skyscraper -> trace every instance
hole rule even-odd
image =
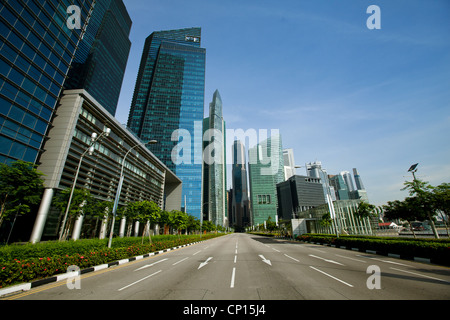
[[[355,181],[356,186],[356,190],[365,190],[365,188],[362,182],[362,180],[356,168],[353,168],[353,173]]]
[[[237,140],[233,142],[232,157],[233,161],[232,166],[232,204],[231,202],[232,210],[232,220],[230,224],[235,227],[235,229],[239,231],[242,227],[249,226],[251,222],[250,219],[250,212],[248,194],[247,174],[245,154],[245,148],[241,141]]]
[[[88,25],[89,18],[94,8],[93,0],[75,0],[70,3],[80,8],[80,28],[69,28],[66,22],[69,17],[67,11],[69,4],[65,1],[60,0],[38,1],[34,0],[26,1],[8,1],[2,0],[0,6],[0,107],[0,162],[7,163],[16,160],[23,160],[36,163],[40,155],[44,150],[43,146],[62,87],[77,48],[83,43],[82,39],[84,27]]]
[[[343,171],[339,173],[343,178],[346,184],[349,191],[350,192],[356,190],[354,186],[352,177],[349,171]]]
[[[295,163],[294,158],[293,149],[284,149],[283,152],[284,166],[284,170],[285,180],[288,180],[291,176],[295,175]]]
[[[306,164],[307,174],[307,175],[311,177],[320,178],[322,183],[325,199],[326,199],[328,195],[330,195],[332,200],[336,200],[336,196],[334,188],[330,183],[329,180],[326,170],[322,168],[322,163],[319,161],[314,161],[316,162]]]
[[[203,194],[203,218],[212,221],[214,225],[228,226],[228,220],[226,186],[227,179],[226,176],[225,122],[222,115],[222,102],[218,89],[213,93],[213,99],[209,106],[209,117],[204,119],[203,126],[204,138],[203,161],[204,165],[203,172],[204,177]]]
[[[82,42],[77,50],[66,81],[64,85],[64,89],[85,89],[106,109],[114,116],[115,114],[120,93],[131,44],[129,38],[132,22],[122,0],[102,0],[96,2],[91,18]]]
[[[202,141],[201,136],[204,107],[205,68],[206,50],[200,47],[201,39],[201,28],[188,28],[175,30],[153,32],[145,41],[144,47],[129,115],[128,126],[134,133],[144,141],[157,140],[157,144],[149,146],[150,150],[170,169],[183,181],[182,204],[184,210],[200,219],[202,203]]]
[[[283,160],[281,136],[278,134],[272,136],[256,145],[255,147],[249,149],[249,170],[250,192],[252,210],[252,224],[255,225],[263,223],[271,217],[272,221],[276,221],[277,211],[277,198],[276,185],[280,182],[284,181]]]

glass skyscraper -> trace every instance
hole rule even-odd
[[[272,136],[256,145],[255,147],[249,149],[249,174],[251,206],[252,206],[252,221],[253,225],[257,225],[263,223],[271,217],[272,221],[276,221],[278,203],[276,185],[284,180],[284,163],[283,159],[281,135],[277,134]]]
[[[76,53],[69,72],[68,77],[64,85],[64,89],[84,89],[102,105],[107,110],[114,116],[115,114],[125,71],[131,46],[129,38],[132,22],[122,0],[101,0],[96,2],[95,6],[84,36]]]
[[[202,125],[204,109],[205,66],[206,50],[200,47],[201,41],[201,28],[188,28],[175,30],[153,32],[145,41],[143,52],[129,115],[128,126],[134,133],[144,141],[157,140],[158,144],[154,144],[148,147],[163,163],[183,181],[182,206],[186,212],[200,219],[202,210]],[[176,149],[181,141],[184,147],[181,151]]]
[[[67,9],[70,4],[66,1],[58,0],[41,1],[33,0],[2,0],[0,6],[0,158],[0,162],[7,163],[17,160],[23,160],[37,163],[40,153],[44,151],[43,145],[61,89],[83,32],[83,28],[71,29],[66,24],[68,18]],[[78,0],[71,3],[78,6],[81,10],[81,27],[87,22],[94,0]]]
[[[208,141],[203,141],[204,148],[203,152],[204,156],[204,164],[203,173],[204,177],[203,194],[203,219],[211,220],[214,224],[227,227],[229,223],[227,215],[228,215],[226,194],[226,184],[227,180],[226,171],[226,154],[225,123],[222,112],[222,100],[217,89],[213,95],[213,99],[209,106],[209,117],[204,119],[203,124],[203,138]]]
[[[248,194],[246,161],[245,152],[245,148],[240,140],[234,140],[232,156],[233,161],[232,166],[232,220],[230,225],[235,227],[236,230],[242,230],[243,227],[247,227],[251,224]]]

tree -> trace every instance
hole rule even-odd
[[[61,225],[60,236],[60,240],[66,239],[69,235],[71,231],[73,223],[79,216],[83,214],[83,207],[89,208],[91,206],[93,199],[91,196],[89,191],[85,189],[77,189],[75,188],[69,208],[68,215],[68,219],[65,224],[66,225]],[[65,213],[70,195],[71,189],[67,188],[55,197],[54,204],[64,215]]]
[[[149,242],[152,243],[150,229],[151,224],[157,223],[160,219],[160,214],[161,210],[155,202],[151,201],[143,200],[145,201],[140,201],[132,203],[127,206],[127,211],[129,215],[134,217],[141,223],[145,224],[142,234],[142,243],[143,243],[144,236],[147,231],[149,235]]]
[[[188,215],[187,220],[187,229],[188,233],[193,232],[197,230],[200,230],[201,225],[200,220],[195,217],[191,215]]]
[[[270,215],[268,219],[266,222],[266,229],[270,231],[274,231],[276,228],[276,223],[272,221],[272,219]]]
[[[164,227],[164,231],[163,233],[164,235],[169,234],[169,230],[172,225],[173,217],[173,216],[170,212],[163,210],[160,213],[160,218],[158,223],[162,225]]]
[[[425,212],[428,217],[432,230],[435,236],[435,238],[439,238],[439,236],[436,228],[434,222],[435,217],[437,214],[435,207],[435,200],[432,192],[434,188],[427,182],[414,178],[412,182],[407,181],[404,183],[405,187],[400,190],[408,190],[410,195],[415,198],[416,209]]]
[[[450,183],[443,183],[433,188],[433,205],[436,210],[440,213],[446,228],[447,234],[449,236],[449,231],[447,222],[449,221],[450,213]]]
[[[95,220],[95,225],[93,229],[93,235],[91,236],[95,237],[95,234],[98,228],[98,222],[106,219],[106,228],[107,230],[107,225],[109,220],[112,218],[112,214],[113,202],[111,201],[103,201],[95,199],[92,199],[91,203],[87,208],[89,209],[83,209],[83,211],[85,215],[89,214],[93,216]]]
[[[38,205],[41,199],[44,187],[42,178],[43,174],[37,170],[35,165],[31,163],[22,161],[16,161],[10,165],[0,164],[0,226],[5,219],[9,219],[12,215],[25,214],[29,213],[33,205]]]
[[[417,238],[411,223],[414,221],[423,221],[427,216],[424,210],[418,210],[417,207],[418,203],[418,199],[414,197],[410,197],[402,201],[397,200],[393,201],[389,201],[386,205],[383,206],[384,213],[384,217],[388,220],[392,221],[398,219],[406,221],[409,225],[413,233],[414,238]]]
[[[331,216],[329,212],[326,212],[326,213],[322,215],[320,222],[319,220],[320,225],[326,228],[330,227],[332,225],[332,221]]]
[[[171,213],[173,217],[172,223],[174,228],[175,227],[178,231],[178,235],[182,234],[181,233],[181,230],[186,229],[187,225],[187,214],[181,211],[177,210],[173,210]]]
[[[361,201],[358,205],[357,209],[354,214],[361,218],[366,218],[377,215],[375,214],[376,206],[368,203],[364,201]]]
[[[202,226],[202,230],[206,231],[207,232],[211,232],[216,230],[216,226],[211,222],[213,221],[205,220],[204,219]]]

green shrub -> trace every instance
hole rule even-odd
[[[58,241],[34,244],[18,245],[11,245],[0,247],[0,288],[11,285],[23,282],[28,282],[67,272],[67,268],[72,265],[78,266],[81,270],[90,267],[115,261],[145,254],[195,242],[201,240],[207,240],[224,234],[208,234],[202,236],[200,240],[200,235],[185,235],[179,236],[175,235],[153,236],[151,245],[147,237],[142,245],[142,237],[130,238],[114,238],[111,248],[107,248],[108,239],[100,240],[96,239],[60,242]]]
[[[344,235],[337,237],[331,234],[305,234],[297,237],[298,240],[316,242],[329,245],[344,246],[348,248],[357,248],[362,251],[368,250],[372,250],[378,253],[387,255],[388,253],[397,254],[404,258],[412,259],[414,257],[429,258],[432,262],[446,265],[450,265],[450,239],[410,239],[390,238],[370,236],[362,236]]]

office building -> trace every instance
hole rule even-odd
[[[284,180],[284,166],[281,136],[278,134],[272,136],[249,149],[249,171],[250,195],[252,218],[252,225],[263,224],[270,216],[272,221],[276,221],[278,199],[277,201],[276,185]]]
[[[230,225],[234,227],[236,231],[241,231],[244,227],[252,225],[251,224],[250,205],[248,195],[247,170],[246,165],[245,148],[241,141],[235,140],[233,144],[232,155],[233,162],[232,163],[232,194],[231,198],[232,216]]]
[[[146,39],[141,60],[128,120],[128,127],[139,137],[145,141],[156,139],[158,143],[149,148],[161,161],[183,181],[182,209],[201,220],[202,217],[202,125],[204,109],[205,66],[206,50],[200,47],[201,39],[201,28],[189,28],[184,29],[154,32]],[[199,139],[194,139],[196,135]]]
[[[279,220],[289,220],[298,216],[299,212],[302,212],[326,203],[322,185],[320,178],[312,177],[308,176],[294,175],[287,180],[277,184],[276,186],[277,190],[278,204],[278,216]]]
[[[356,190],[353,182],[353,178],[350,172],[348,171],[344,171],[340,172],[340,174],[343,178],[346,184],[349,191],[350,192]]]
[[[222,102],[218,89],[213,93],[213,99],[209,106],[209,117],[205,118],[203,122],[203,174],[204,178],[203,193],[203,219],[212,221],[214,225],[228,226],[228,220],[226,186],[227,179],[226,174],[226,157],[225,122],[222,115]]]
[[[67,12],[68,2],[60,0],[38,1],[34,0],[24,1],[8,1],[2,0],[0,6],[0,142],[0,162],[9,163],[15,160],[22,160],[37,163],[40,155],[44,150],[44,143],[47,137],[47,133],[54,113],[59,95],[78,46],[82,44],[83,31],[88,24],[90,15],[94,7],[94,0],[76,0],[70,2],[81,9],[81,28],[69,29],[66,23],[68,16]]]
[[[64,85],[64,89],[85,89],[99,103],[114,116],[116,111],[126,66],[131,45],[129,38],[132,22],[122,0],[102,0],[97,1],[82,41],[79,46],[76,52],[66,81]]]
[[[350,199],[349,196],[349,191],[342,175],[338,174],[339,175],[330,175],[328,176],[330,183],[330,184],[334,189],[336,195],[336,199],[339,200],[346,200]]]
[[[64,91],[46,143],[46,151],[42,156],[42,164],[37,168],[43,173],[45,189],[31,236],[30,242],[58,239],[63,213],[51,206],[51,199],[62,190],[72,187],[77,170],[78,176],[75,187],[89,190],[91,196],[99,200],[113,202],[118,188],[122,166],[124,175],[119,206],[125,206],[130,202],[146,200],[153,201],[166,210],[180,209],[182,181],[144,146],[144,142],[135,137],[133,133],[121,124],[85,90],[69,90]],[[90,237],[94,234],[105,233],[106,222],[97,223],[93,217],[81,216],[76,220],[71,239]],[[91,133],[101,134],[108,128],[112,131],[95,143],[93,155],[86,153],[91,143]],[[128,228],[124,219],[115,225],[115,233],[122,236]],[[129,223],[130,227],[135,228],[134,221]],[[128,153],[124,163],[124,156]]]
[[[325,200],[327,197],[327,195],[331,195],[330,196],[333,201],[336,200],[336,196],[334,188],[330,183],[326,170],[322,167],[322,163],[319,161],[314,161],[316,162],[306,164],[307,175],[311,177],[320,178],[322,183]]]
[[[353,168],[353,174],[355,181],[356,186],[356,190],[365,190],[365,188],[363,184],[362,180],[356,168]]]
[[[293,149],[285,149],[284,151],[283,149],[284,169],[285,180],[288,180],[291,176],[295,175],[295,165]]]

